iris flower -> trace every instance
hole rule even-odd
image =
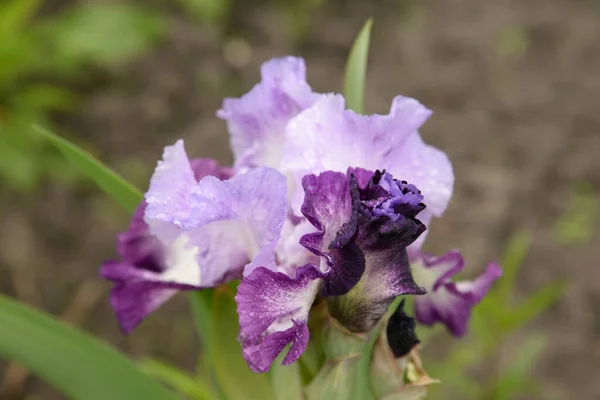
[[[463,268],[463,258],[456,250],[437,258],[421,251],[429,224],[444,213],[452,195],[454,176],[451,163],[445,153],[423,142],[418,130],[433,113],[415,99],[399,96],[393,99],[389,115],[360,115],[346,109],[342,95],[314,93],[306,81],[304,60],[292,56],[266,62],[261,68],[262,80],[241,98],[226,99],[216,116],[226,121],[235,162],[232,168],[221,168],[211,159],[189,160],[181,140],[166,148],[151,180],[145,199],[134,215],[129,230],[118,237],[119,260],[107,261],[100,273],[115,283],[110,299],[123,332],[129,332],[150,313],[180,290],[201,290],[241,278],[236,297],[243,355],[252,371],[267,372],[277,355],[289,345],[283,364],[291,364],[304,352],[309,338],[308,319],[314,300],[323,298],[331,316],[350,331],[361,333],[370,331],[397,295],[415,295],[415,318],[422,324],[444,323],[455,336],[465,333],[471,308],[480,301],[502,270],[493,262],[475,281],[452,282],[451,277]]]

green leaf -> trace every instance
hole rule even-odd
[[[56,47],[56,57],[72,60],[78,62],[108,64],[130,60],[149,49],[166,32],[163,19],[157,14],[141,7],[128,4],[112,3],[85,3],[74,7],[62,17],[57,19],[52,26],[53,35]]]
[[[78,147],[66,140],[40,127],[34,127],[35,131],[42,135],[61,151],[72,163],[78,167],[103,190],[106,194],[123,207],[132,214],[143,199],[143,195],[140,191],[123,179],[123,178]]]
[[[523,342],[516,351],[513,352],[514,356],[493,383],[490,396],[485,397],[495,400],[510,400],[525,392],[535,391],[536,383],[531,375],[532,370],[547,344],[546,338],[541,335],[532,335]]]
[[[79,331],[42,313],[6,297],[0,295],[0,352],[2,358],[14,360],[31,370],[37,375],[54,386],[72,399],[91,400],[124,399],[169,400],[177,400],[176,396],[141,371],[128,359],[110,347]]]
[[[298,400],[303,400],[303,391],[300,370],[300,366],[298,362],[293,363],[288,366],[283,366],[282,362],[285,357],[289,346],[277,357],[269,372],[270,377],[275,399]]]
[[[353,398],[351,379],[356,376],[357,361],[356,357],[342,359],[338,362],[324,364],[321,370],[307,389],[307,400],[345,400]],[[373,399],[369,390],[368,397],[360,398],[364,400]],[[353,397],[357,399],[361,397]]]
[[[507,332],[510,332],[520,328],[524,325],[543,313],[559,300],[564,294],[567,287],[567,283],[561,281],[557,281],[547,285],[533,294],[524,301],[517,305],[511,312],[507,313],[501,327]]]
[[[588,182],[583,181],[578,183],[573,187],[568,208],[561,217],[557,220],[554,228],[554,232],[558,242],[569,245],[584,244],[589,243],[598,229],[598,223],[600,215],[600,199],[597,195],[594,186]]]
[[[219,387],[228,400],[252,400],[256,399],[267,400],[275,399],[266,374],[255,374],[250,370],[242,356],[242,350],[237,338],[239,327],[236,304],[233,298],[234,290],[229,286],[223,286],[215,290],[212,303],[210,334],[211,346],[210,354],[211,364]]]
[[[344,92],[347,107],[357,113],[364,113],[364,90],[370,40],[372,23],[371,17],[363,26],[355,40],[347,61],[344,80]]]
[[[387,312],[378,323],[376,327],[371,330],[369,340],[365,346],[361,355],[356,365],[356,371],[354,389],[351,393],[350,399],[355,400],[365,400],[373,398],[370,380],[370,371],[371,361],[375,344],[380,335],[381,330],[390,317],[396,310],[402,301],[402,297],[398,296],[388,308]]]
[[[198,400],[211,400],[215,398],[212,392],[210,385],[202,380],[196,379],[175,367],[168,364],[151,359],[145,359],[140,364],[140,368],[146,373],[162,381],[179,393],[191,399]]]
[[[26,23],[29,22],[33,15],[40,7],[40,0],[9,0],[0,6],[0,41],[9,36],[17,34],[20,31],[24,29]]]
[[[519,270],[523,263],[530,249],[532,241],[532,235],[526,231],[521,231],[513,235],[505,251],[501,264],[503,271],[503,276],[497,281],[497,290],[500,295],[501,302],[509,302],[513,293],[515,280]]]
[[[211,330],[209,329],[211,322],[212,296],[215,290],[209,289],[199,291],[195,291],[188,293],[188,302],[190,306],[199,340],[201,344],[201,349],[202,353],[197,364],[197,369],[200,374],[208,374],[211,370],[211,353],[212,349],[210,336]]]

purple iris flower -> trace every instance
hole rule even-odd
[[[481,299],[501,271],[494,263],[476,281],[452,283],[449,278],[463,267],[462,257],[456,252],[436,259],[421,252],[426,230],[433,218],[442,216],[452,196],[454,177],[451,163],[443,152],[423,142],[418,130],[432,112],[414,99],[399,96],[393,100],[389,115],[359,115],[346,109],[341,95],[314,93],[306,81],[305,63],[301,58],[285,57],[263,63],[260,83],[239,99],[226,99],[216,115],[227,122],[234,159],[234,169],[219,168],[213,160],[189,160],[180,141],[167,148],[154,173],[145,200],[134,215],[129,231],[118,237],[119,260],[104,263],[101,274],[115,283],[110,299],[123,330],[127,332],[179,290],[200,290],[242,277],[236,297],[241,329],[239,336],[244,357],[254,372],[266,372],[279,353],[289,345],[284,365],[296,361],[306,347],[309,336],[307,324],[311,307],[317,296],[326,299],[330,315],[351,331],[367,332],[376,324],[396,295],[416,294],[416,319],[423,324],[445,323],[456,336],[465,332],[471,307]]]
[[[302,213],[317,231],[303,235],[299,242],[322,260],[318,265],[310,263],[298,268],[293,277],[265,268],[258,268],[242,280],[236,297],[240,319],[243,353],[251,368],[257,372],[265,372],[279,353],[290,343],[290,349],[283,361],[286,365],[296,360],[305,349],[309,334],[307,326],[309,310],[318,293],[327,298],[330,314],[348,329],[358,332],[368,332],[381,317],[395,297],[402,294],[423,294],[424,290],[416,285],[412,278],[406,248],[425,230],[425,226],[415,217],[425,207],[421,202],[424,196],[412,185],[394,180],[390,174],[351,168],[347,174],[330,171],[317,175],[306,175],[302,182],[305,195]]]

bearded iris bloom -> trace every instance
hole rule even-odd
[[[416,319],[423,324],[445,323],[456,336],[464,333],[471,307],[480,300],[501,271],[494,263],[474,282],[451,282],[449,278],[463,267],[460,252],[437,258],[421,252],[426,230],[434,218],[442,216],[451,198],[454,180],[451,163],[443,152],[423,142],[418,130],[432,112],[414,99],[398,96],[392,102],[389,115],[359,115],[346,109],[342,95],[314,93],[306,81],[304,60],[288,57],[269,61],[261,67],[262,81],[241,98],[225,100],[217,115],[226,122],[234,155],[234,168],[224,170],[211,161],[190,161],[180,141],[167,148],[153,175],[145,200],[136,213],[129,231],[119,237],[118,247],[121,260],[106,262],[101,274],[115,283],[110,300],[125,333],[179,290],[200,290],[241,278],[236,297],[243,355],[253,372],[266,372],[280,352],[289,345],[283,364],[295,362],[306,348],[309,337],[308,322],[313,301],[323,298],[331,316],[350,332],[368,333],[383,315],[391,302],[399,295],[415,295]]]

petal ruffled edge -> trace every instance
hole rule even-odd
[[[420,323],[429,326],[437,322],[443,323],[453,335],[460,337],[466,333],[472,308],[481,301],[495,280],[501,276],[502,270],[499,264],[495,262],[489,263],[484,272],[473,281],[450,282],[451,277],[463,269],[464,261],[459,252],[453,251],[441,257],[426,256],[422,255],[421,264],[418,265],[419,261],[413,262],[413,268],[422,268],[431,270],[438,268],[436,279],[429,278],[429,283],[434,287],[426,295],[415,298],[415,316]]]
[[[291,278],[285,274],[261,267],[257,268],[249,275],[244,278],[238,287],[236,298],[240,324],[240,341],[242,345],[244,357],[253,371],[259,373],[267,372],[277,356],[287,345],[292,344],[284,360],[284,365],[288,365],[297,360],[304,351],[309,338],[309,334],[307,326],[308,314],[320,286],[319,278],[323,277],[319,269],[310,263],[297,269],[295,277]]]

